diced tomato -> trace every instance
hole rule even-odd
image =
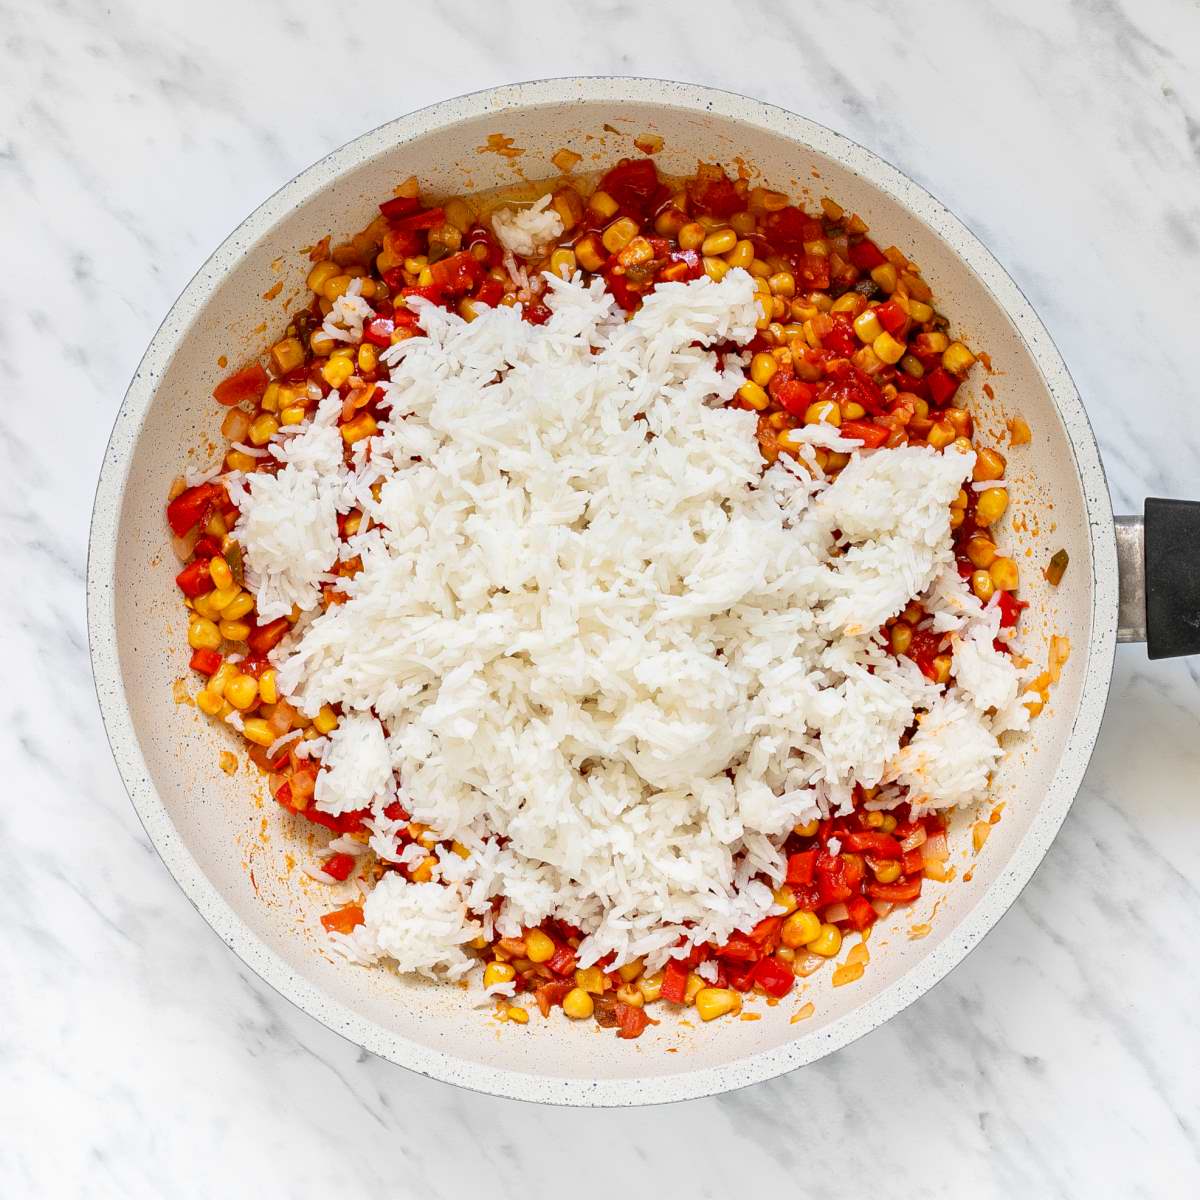
[[[857,853],[863,853],[879,859],[899,859],[903,853],[900,843],[888,834],[871,831],[854,831],[843,834],[842,841],[844,848]]]
[[[336,853],[324,861],[322,869],[328,875],[339,881],[345,881],[353,871],[357,861],[354,856],[346,853]]]
[[[535,298],[521,305],[522,317],[527,323],[539,326],[545,324],[550,318],[552,314],[550,309],[540,301]]]
[[[255,654],[265,655],[279,643],[290,628],[290,624],[286,617],[280,617],[251,631],[247,639],[248,648]]]
[[[220,667],[224,658],[219,652],[211,649],[199,648],[194,651],[190,658],[189,665],[191,669],[205,675],[212,676]]]
[[[483,272],[482,265],[470,251],[462,251],[433,263],[429,268],[434,286],[441,289],[449,295],[464,295],[475,287]]]
[[[1026,602],[1018,601],[1012,593],[1001,589],[998,593],[998,599],[997,603],[1000,610],[1001,618],[1000,625],[1005,628],[1013,627],[1017,624],[1021,612],[1028,606]]]
[[[862,441],[867,448],[876,448],[880,446],[887,440],[889,430],[869,422],[847,420],[842,422],[840,429],[840,434],[848,439]]]
[[[182,537],[189,533],[205,516],[208,511],[224,493],[223,487],[210,481],[188,489],[183,492],[167,505],[167,521],[175,536]]]
[[[670,959],[664,967],[661,994],[662,998],[676,1004],[684,1004],[686,997],[687,980],[689,972],[687,967],[681,960]]]
[[[961,381],[939,365],[925,376],[929,391],[931,402],[938,407],[946,407],[954,397],[960,385]]]
[[[627,1004],[621,1001],[617,1001],[615,1007],[619,1038],[628,1040],[638,1038],[649,1024],[650,1019],[644,1008]]]
[[[658,274],[661,281],[668,282],[684,282],[699,278],[704,273],[701,256],[696,250],[678,250],[669,254],[667,263]]]
[[[420,196],[397,196],[383,202],[379,206],[380,212],[389,219],[396,219],[410,215],[420,209]]]
[[[812,241],[823,236],[823,231],[818,221],[816,225],[816,238],[808,236],[813,232],[812,220],[799,207],[788,205],[778,211],[766,213],[762,218],[761,225],[764,235],[773,246],[785,249],[802,246],[806,240]]]
[[[445,306],[446,298],[441,288],[431,285],[422,285],[420,286],[406,286],[401,289],[401,296],[406,299],[412,297],[420,297],[428,300],[440,306]]]
[[[904,903],[917,899],[921,892],[922,880],[919,875],[912,878],[887,884],[871,881],[865,887],[866,895],[873,899],[895,903]]]
[[[219,540],[212,535],[206,534],[198,538],[193,548],[193,556],[197,558],[210,559],[221,553],[221,546]]]
[[[815,861],[818,853],[816,849],[812,849],[789,854],[787,864],[786,883],[790,886],[812,884],[814,877]]]
[[[349,934],[358,926],[364,924],[365,919],[362,907],[356,904],[352,904],[340,909],[322,915],[320,919],[321,923],[327,931]]]
[[[214,398],[223,405],[232,406],[248,401],[259,402],[271,380],[265,370],[259,363],[255,362],[235,372],[217,385],[213,392]]]
[[[777,383],[773,377],[770,388],[771,394],[777,403],[792,416],[802,417],[816,396],[816,388],[809,384],[792,378],[781,379]]]
[[[905,875],[920,874],[924,867],[924,855],[919,847],[904,853],[902,860],[902,869]]]
[[[850,319],[843,313],[834,314],[832,328],[820,338],[823,348],[831,350],[839,354],[849,355],[855,352],[862,344],[855,333]]]
[[[188,597],[193,599],[210,591],[213,587],[209,565],[210,559],[195,559],[184,567],[177,575],[175,580],[181,591]]]
[[[890,334],[895,335],[905,327],[909,319],[907,314],[896,300],[890,300],[874,308],[874,312],[881,325]]]
[[[604,175],[599,184],[599,189],[608,193],[622,209],[627,209],[642,217],[647,215],[658,192],[659,184],[656,166],[651,158],[629,159],[622,160]]]
[[[754,967],[754,982],[764,990],[767,994],[776,998],[781,998],[790,992],[795,982],[795,976],[790,966],[773,956],[761,959]]]
[[[738,193],[734,181],[722,172],[720,177],[703,176],[692,181],[687,186],[687,193],[693,207],[699,212],[725,218],[745,208],[745,201]]]
[[[827,289],[830,284],[830,265],[827,255],[806,252],[795,261],[795,270],[797,282],[807,289]]]
[[[868,927],[877,919],[878,915],[870,901],[862,896],[856,895],[850,897],[846,902],[848,922],[852,928],[860,932]]]
[[[549,1017],[551,1008],[560,1005],[567,994],[575,988],[574,979],[565,981],[552,981],[541,984],[534,991],[534,997],[539,1009],[544,1017]]]
[[[375,346],[386,347],[391,344],[391,338],[395,328],[395,322],[391,319],[381,315],[376,315],[363,324],[363,340]]]
[[[933,660],[939,653],[943,634],[924,629],[918,629],[913,632],[908,654],[927,678],[934,679],[936,674],[933,667]]]
[[[570,946],[564,944],[558,946],[554,954],[546,964],[549,970],[555,974],[562,976],[572,974],[577,967],[577,956]]]
[[[402,805],[399,801],[393,801],[383,809],[383,815],[391,820],[399,821],[408,819],[409,815]]]
[[[369,809],[361,809],[336,815],[326,813],[310,805],[303,810],[303,815],[311,821],[339,834],[357,832],[363,828],[363,819],[371,814]]]
[[[483,280],[473,294],[473,299],[490,307],[495,307],[504,295],[504,287],[498,280],[488,277]]]
[[[848,250],[848,256],[851,263],[861,271],[869,271],[887,262],[886,257],[874,242],[869,239],[865,238],[857,243],[850,246]]]

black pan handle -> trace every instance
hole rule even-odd
[[[1200,502],[1152,498],[1145,500],[1144,517],[1117,517],[1116,526],[1120,588],[1118,641],[1146,641],[1149,659],[1200,654],[1200,555]]]

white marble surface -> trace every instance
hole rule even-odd
[[[643,1194],[720,1195],[1193,1196],[1200,1193],[1200,895],[1200,676],[1194,663],[1148,664],[1140,647],[1122,650],[1101,743],[1073,815],[1021,901],[963,967],[902,1017],[838,1055],[791,1077],[718,1099],[641,1112],[540,1110],[456,1091],[365,1056],[266,990],[202,924],[148,846],[108,756],[88,674],[83,597],[87,518],[102,449],[126,383],[158,321],[202,259],[253,206],[303,166],[367,128],[440,97],[497,83],[567,72],[656,74],[753,92],[846,132],[925,183],[986,239],[1028,293],[1055,335],[1091,410],[1118,507],[1132,508],[1146,493],[1200,497],[1195,282],[1200,261],[1200,10],[1188,0],[1088,0],[986,5],[833,2],[647,5],[553,2],[311,5],[295,0],[0,2],[0,222],[7,301],[0,322],[0,470],[0,751],[8,784],[0,812],[7,878],[0,894],[0,1194],[7,1196],[330,1196],[351,1179],[398,1196]]]

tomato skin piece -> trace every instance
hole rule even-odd
[[[205,594],[213,589],[209,566],[210,559],[195,559],[182,569],[175,578],[175,582],[185,596],[192,599]]]
[[[888,434],[887,430],[871,423],[851,420],[843,420],[840,430],[841,436],[848,439],[861,441],[866,448],[872,449],[877,448],[887,440]]]
[[[870,901],[862,896],[852,896],[846,903],[848,916],[847,921],[853,929],[860,932],[869,927],[877,919],[878,915]]]
[[[337,853],[325,860],[322,868],[324,872],[340,882],[346,880],[353,871],[357,861],[354,856],[346,853]]]
[[[621,1001],[617,1001],[615,1007],[615,1013],[617,1020],[619,1038],[629,1040],[638,1038],[650,1023],[650,1018],[643,1008],[627,1004]]]
[[[652,159],[648,158],[631,159],[626,157],[608,171],[600,181],[599,190],[606,192],[624,209],[644,218],[648,213],[659,187],[657,169]]]
[[[361,905],[352,904],[338,910],[324,914],[320,918],[320,922],[327,931],[348,934],[352,932],[354,928],[365,923],[365,918]]]
[[[887,884],[872,881],[866,885],[865,892],[869,898],[892,903],[905,903],[917,899],[921,893],[922,879],[919,875],[914,878]]]
[[[564,976],[573,974],[577,964],[577,958],[575,953],[569,945],[559,945],[551,959],[546,964],[547,968],[556,975]]]
[[[259,363],[255,362],[235,372],[217,385],[212,394],[219,403],[225,406],[234,406],[247,401],[257,403],[265,392],[271,380],[264,369]]]
[[[685,1004],[688,973],[688,968],[682,960],[670,959],[664,967],[661,994],[662,998],[676,1004]]]
[[[761,959],[754,967],[754,982],[770,996],[777,998],[781,998],[790,992],[795,982],[795,974],[789,966],[773,956]]]
[[[291,626],[286,617],[280,617],[251,631],[247,639],[248,648],[256,655],[265,655],[280,642]]]
[[[818,853],[816,849],[792,853],[788,857],[785,881],[789,886],[812,884],[814,877],[815,862]]]
[[[878,859],[897,859],[902,857],[903,851],[899,842],[888,834],[871,831],[854,831],[842,835],[842,843],[844,848],[854,852],[866,854]]]

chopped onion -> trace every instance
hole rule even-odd
[[[923,827],[919,827],[901,842],[901,849],[906,853],[923,845],[927,838],[927,833]]]
[[[825,911],[823,915],[826,922],[831,923],[847,920],[849,916],[848,909],[844,903],[836,903],[829,906]]]
[[[932,862],[937,863],[943,862],[949,857],[948,843],[944,832],[939,832],[927,838],[922,847],[923,862],[927,865]]]
[[[877,900],[871,900],[872,906],[880,918],[888,916],[895,906],[892,902]]]
[[[231,442],[243,442],[249,431],[251,422],[250,415],[240,408],[235,407],[229,409],[220,427],[222,435]]]

